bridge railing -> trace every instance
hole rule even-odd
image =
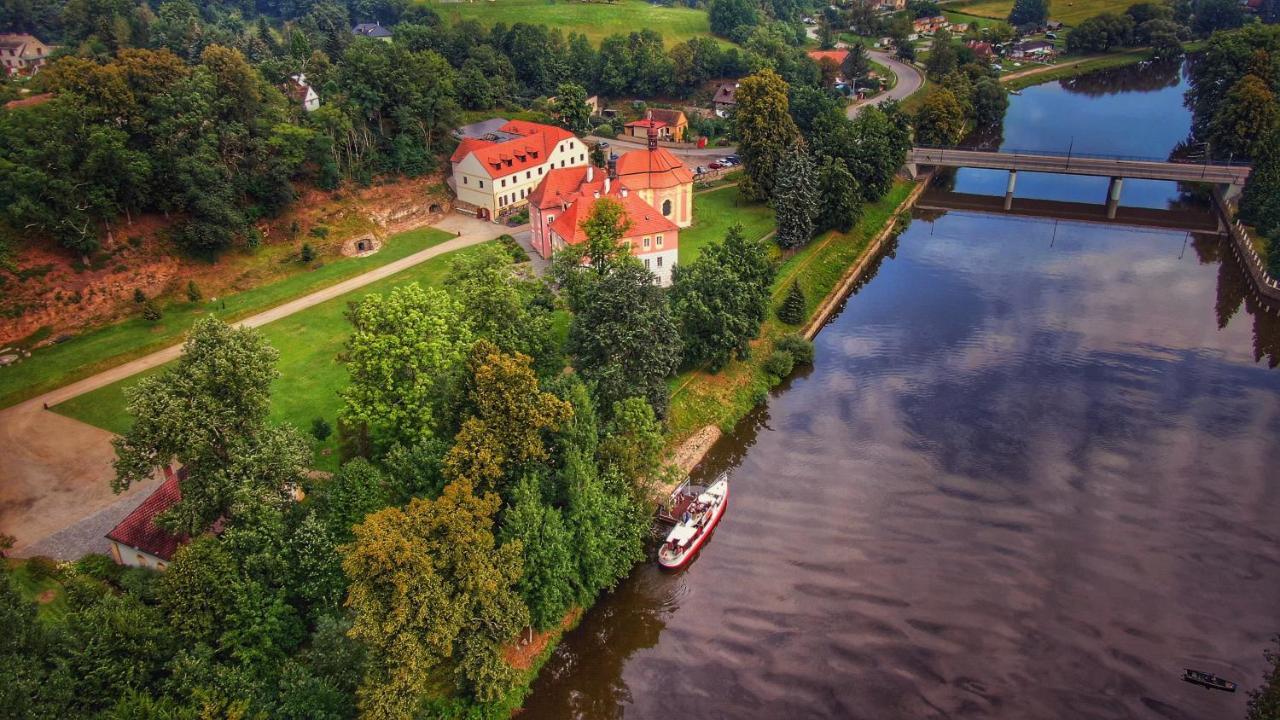
[[[1031,157],[1074,158],[1125,161],[1167,163],[1214,167],[1250,167],[1251,161],[1245,159],[1231,158],[1226,161],[1209,162],[1186,158],[1112,154],[1076,151],[1072,148],[1057,150],[1038,148],[1033,149],[1015,148],[986,149],[973,147],[931,145],[915,145],[912,149],[944,152],[951,151],[989,153],[1015,157],[1023,156]]]
[[[1271,276],[1266,264],[1257,252],[1248,232],[1240,221],[1237,219],[1232,221],[1233,228],[1239,235],[1242,241],[1241,245],[1243,250],[1244,259],[1247,264],[1251,265],[1261,284],[1273,290],[1280,291],[1280,282]]]

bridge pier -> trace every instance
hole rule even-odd
[[[1108,190],[1106,206],[1106,217],[1109,219],[1114,219],[1118,208],[1123,184],[1123,178],[1113,176],[1110,180],[1110,184]]]
[[[1008,211],[1012,208],[1012,204],[1016,185],[1017,175],[1017,170],[1009,170],[1006,192],[1004,198],[1004,210]]]

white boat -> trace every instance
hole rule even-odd
[[[669,533],[658,552],[658,562],[663,568],[676,569],[683,567],[695,556],[699,549],[707,540],[726,509],[729,493],[727,478],[722,476],[698,495],[684,494],[671,512],[680,520]]]

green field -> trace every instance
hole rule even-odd
[[[755,203],[742,199],[737,185],[695,194],[693,204],[695,222],[691,227],[680,232],[679,260],[681,264],[693,261],[708,242],[723,238],[729,227],[736,222],[741,223],[747,238],[759,238],[774,229],[774,214],[771,208],[761,203]]]
[[[207,313],[214,313],[226,320],[240,319],[281,304],[415,253],[451,238],[449,234],[428,227],[392,236],[380,252],[361,258],[329,258],[310,270],[267,285],[216,299],[207,298],[199,302],[175,302],[163,307],[164,317],[156,323],[137,317],[78,336],[64,343],[35,351],[28,360],[0,371],[0,409],[178,342],[195,319]]]
[[[1067,25],[1075,25],[1088,18],[1104,12],[1122,12],[1131,5],[1135,4],[1138,0],[1076,0],[1066,3],[1059,0],[1050,4],[1049,15],[1051,19],[1059,21]],[[1007,18],[1013,6],[1013,0],[978,0],[973,3],[948,5],[947,9],[977,16],[1003,20]]]
[[[510,25],[519,22],[545,25],[562,29],[565,33],[582,32],[594,43],[611,34],[625,34],[647,28],[661,32],[668,46],[696,36],[710,36],[708,16],[705,11],[682,7],[665,7],[652,5],[642,0],[624,0],[614,3],[595,3],[548,0],[494,0],[490,2],[428,2],[446,20],[453,21],[474,19],[488,27],[501,22]]]
[[[441,255],[363,288],[267,324],[260,329],[270,344],[280,352],[278,367],[280,375],[273,388],[271,419],[292,424],[305,432],[315,417],[323,417],[333,426],[340,404],[336,391],[347,383],[346,369],[336,358],[349,334],[349,325],[344,315],[348,303],[375,292],[385,292],[396,286],[416,281],[425,285],[438,285],[447,272],[452,259],[477,247],[473,247]],[[125,432],[133,420],[125,412],[125,388],[133,386],[142,378],[162,370],[157,368],[74,398],[55,407],[57,412],[117,433]],[[337,469],[336,437],[331,437],[324,443],[316,443],[316,468]]]

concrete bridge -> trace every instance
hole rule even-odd
[[[1234,205],[1252,168],[1242,164],[1196,164],[1087,155],[1040,152],[1005,152],[970,150],[951,148],[915,147],[909,151],[906,162],[908,171],[915,177],[918,166],[955,167],[1006,170],[1009,176],[1004,202],[1005,210],[1011,209],[1018,171],[1109,177],[1110,183],[1106,198],[1107,218],[1114,218],[1119,204],[1124,178],[1163,180],[1212,184],[1225,204]]]

